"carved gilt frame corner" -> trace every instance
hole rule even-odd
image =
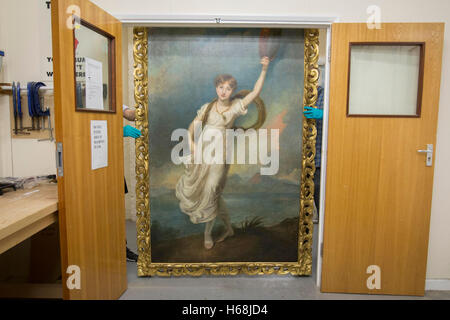
[[[134,27],[133,32],[134,81],[134,90],[136,114],[136,127],[141,130],[142,136],[136,140],[136,182],[137,244],[139,256],[137,265],[138,269],[138,276],[180,276],[187,275],[191,276],[212,275],[236,275],[242,273],[250,275],[288,274],[295,275],[311,275],[312,267],[312,247],[314,198],[315,148],[317,130],[315,120],[303,118],[302,172],[300,196],[300,209],[298,251],[298,262],[261,263],[255,262],[221,263],[152,263],[151,258],[149,172],[149,141],[148,118],[148,37],[147,27]],[[318,66],[319,52],[319,29],[304,29],[304,85],[303,106],[314,106],[317,99],[317,90],[319,74]]]

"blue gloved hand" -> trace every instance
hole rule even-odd
[[[127,125],[123,127],[123,136],[126,137],[139,138],[141,135],[141,131],[129,125]]]
[[[323,117],[323,110],[321,109],[314,108],[309,106],[305,106],[304,109],[305,109],[304,112],[305,117],[309,119],[322,119]]]

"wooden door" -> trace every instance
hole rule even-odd
[[[339,24],[332,25],[332,42],[330,88],[330,105],[328,139],[327,167],[322,280],[321,291],[326,292],[363,293],[407,295],[424,295],[434,166],[426,166],[426,155],[417,151],[426,148],[428,143],[435,146],[440,84],[444,25],[439,23],[383,23],[380,29],[369,29],[366,24]],[[349,99],[350,47],[356,43],[386,45],[398,45],[400,41],[405,44],[420,44],[423,59],[421,68],[422,86],[419,90],[417,114],[406,116],[378,115],[348,116]],[[379,287],[375,286],[374,278],[367,279],[375,274],[371,266],[379,266]],[[382,104],[392,107],[392,101],[385,100]]]
[[[126,246],[125,223],[122,120],[121,51],[121,23],[116,19],[87,0],[54,0],[51,2],[55,101],[56,142],[62,144],[62,155],[63,173],[58,172],[59,212],[61,246],[63,295],[64,299],[118,299],[127,288],[126,269]],[[110,36],[109,49],[112,55],[108,67],[112,75],[109,79],[109,90],[113,112],[100,112],[93,110],[76,111],[75,57],[75,37],[74,29],[77,25],[74,21],[81,21],[100,34]],[[107,166],[93,170],[91,163],[91,120],[104,120],[107,124]],[[79,267],[80,282],[76,283],[77,267]],[[70,289],[66,286],[68,278],[71,284]]]

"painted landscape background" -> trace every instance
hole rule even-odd
[[[214,78],[219,74],[226,73],[231,74],[237,79],[238,85],[237,91],[244,89],[252,90],[261,70],[259,48],[260,29],[209,29],[151,28],[149,32],[149,101],[150,197],[152,262],[256,262],[297,261],[299,201],[301,167],[301,115],[303,84],[303,30],[283,30],[280,48],[275,59],[270,64],[264,87],[260,96],[265,102],[267,113],[266,121],[262,128],[280,130],[279,152],[280,156],[280,168],[276,175],[268,176],[260,175],[260,164],[231,165],[223,196],[236,234],[208,250],[203,249],[204,224],[192,224],[187,215],[181,212],[173,189],[184,170],[183,165],[174,165],[171,160],[171,150],[178,143],[169,140],[174,129],[187,128],[201,106],[215,98]],[[248,114],[234,123],[239,126],[247,126],[255,121],[257,115],[255,106],[250,106]],[[222,224],[216,221],[213,237],[221,232]]]

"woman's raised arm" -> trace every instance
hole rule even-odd
[[[242,100],[244,108],[247,108],[249,104],[251,104],[255,98],[259,96],[259,95],[262,90],[267,71],[270,60],[268,57],[263,57],[260,62],[262,64],[262,68],[261,73],[258,79],[255,84],[254,89],[248,94]]]

